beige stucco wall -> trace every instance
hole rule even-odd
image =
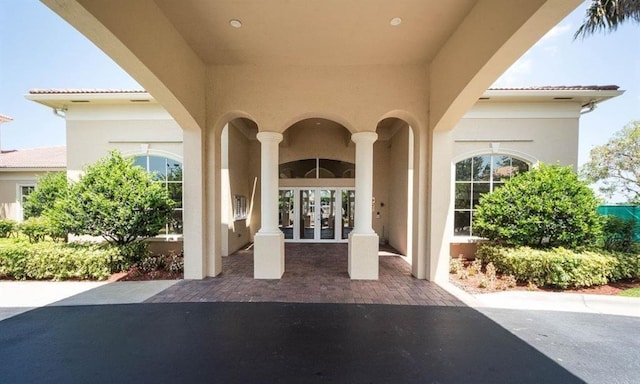
[[[18,221],[22,221],[22,213],[21,202],[19,202],[19,194],[18,187],[24,185],[37,185],[37,178],[47,173],[47,171],[35,171],[0,172],[0,219],[9,219]]]
[[[407,243],[408,186],[409,170],[409,127],[403,127],[392,137],[389,143],[390,148],[389,163],[390,170],[388,179],[389,193],[387,215],[388,240],[390,245],[402,254],[407,255],[408,246]]]
[[[182,130],[172,118],[158,104],[138,105],[119,105],[73,106],[66,112],[67,126],[67,167],[69,175],[73,177],[86,166],[107,155],[110,150],[116,149],[127,155],[141,155],[145,154],[163,156],[182,161],[183,157],[182,140]]]
[[[318,117],[330,119],[344,126],[351,132],[375,131],[378,122],[388,114],[403,111],[421,122],[426,122],[426,106],[428,102],[428,83],[427,68],[422,65],[384,66],[340,66],[336,67],[312,66],[248,66],[209,66],[208,79],[209,83],[207,99],[209,104],[207,120],[210,128],[221,130],[231,114],[243,115],[255,121],[260,131],[283,132],[293,124],[305,118]]]
[[[225,198],[229,201],[223,202],[222,206],[226,211],[226,220],[223,219],[223,244],[222,255],[226,256],[236,251],[251,241],[253,237],[250,226],[250,216],[246,219],[234,220],[233,215],[234,196],[239,195],[244,196],[247,201],[247,211],[251,204],[253,183],[252,180],[256,175],[250,164],[250,151],[253,146],[250,140],[244,134],[230,122],[227,129],[228,146],[229,150],[225,151],[228,157],[227,162],[223,159],[222,163],[223,167],[222,174],[223,178],[222,183],[228,182],[228,189],[229,193]],[[228,174],[228,180],[225,180],[225,165],[227,166]],[[221,188],[224,192],[225,187]]]
[[[454,144],[454,162],[481,153],[501,153],[515,156],[530,162],[543,162],[553,164],[571,165],[577,167],[578,150],[580,105],[576,103],[557,102],[553,103],[498,103],[490,104],[479,102],[457,125],[453,132]]]
[[[378,236],[380,242],[387,242],[388,238],[389,228],[388,214],[389,208],[389,190],[396,187],[389,184],[390,161],[389,140],[377,141],[374,143],[373,160],[374,165],[373,170],[373,197],[375,201],[372,205],[372,227]],[[356,175],[359,169],[356,164]],[[356,199],[358,199],[358,193],[356,190]]]

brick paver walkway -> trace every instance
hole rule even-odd
[[[239,251],[223,259],[223,273],[217,277],[200,280],[183,280],[146,301],[151,303],[172,302],[217,302],[221,301],[242,302],[294,302],[317,303],[351,303],[452,306],[463,306],[461,302],[434,283],[412,277],[410,273],[410,266],[400,256],[380,256],[380,272],[378,281],[350,281],[347,271],[347,244],[299,244],[287,243],[285,247],[286,263],[284,276],[278,280],[253,280],[253,253],[251,249]]]

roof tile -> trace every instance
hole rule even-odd
[[[0,169],[13,168],[66,168],[66,147],[46,147],[44,148],[36,148],[5,151],[0,152]]]

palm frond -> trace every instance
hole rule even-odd
[[[640,0],[593,0],[586,11],[584,22],[574,34],[574,39],[586,37],[600,31],[612,32],[616,30],[618,26],[627,21],[640,22]]]

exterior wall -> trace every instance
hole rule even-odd
[[[83,167],[107,155],[110,150],[117,149],[125,155],[141,155],[146,154],[163,156],[182,161],[183,156],[182,141],[182,130],[166,111],[156,104],[138,105],[93,105],[71,106],[66,113],[67,125],[67,169],[70,177],[76,177]]]
[[[22,185],[36,185],[38,177],[48,173],[45,171],[26,171],[22,172],[0,172],[0,219],[9,219],[17,221],[22,221],[22,210],[18,189]],[[60,170],[52,170],[56,172]]]
[[[579,130],[580,104],[573,102],[525,103],[506,102],[498,103],[479,101],[459,122],[453,132],[454,142],[452,167],[459,161],[475,155],[496,153],[517,157],[534,165],[539,162],[551,164],[571,165],[577,170]],[[459,236],[452,236],[450,247],[450,257],[474,258],[478,238]]]
[[[389,114],[400,113],[409,113],[424,126],[427,119],[425,106],[429,104],[429,91],[428,67],[424,65],[400,65],[340,66],[327,68],[323,66],[255,66],[247,65],[229,66],[209,66],[208,75],[208,121],[215,124],[215,129],[221,130],[227,119],[226,114],[237,113],[252,118],[256,123],[260,131],[283,132],[295,123],[305,118],[318,117],[329,119],[341,124],[351,132],[375,131],[378,122]]]
[[[237,128],[231,122],[228,126],[226,133],[223,133],[228,141],[228,151],[223,150],[223,157],[226,151],[227,159],[222,159],[222,191],[228,190],[228,194],[223,193],[223,197],[227,201],[222,203],[223,211],[226,215],[226,221],[223,217],[222,251],[222,255],[226,256],[236,251],[251,241],[253,234],[247,223],[250,223],[250,216],[246,219],[234,220],[234,214],[233,209],[235,195],[239,195],[244,196],[247,200],[247,210],[250,208],[253,183],[250,181],[256,174],[250,171],[250,159],[251,141]],[[227,187],[223,183],[228,183]]]
[[[390,170],[387,184],[389,185],[389,195],[387,207],[387,218],[388,238],[389,244],[402,254],[407,256],[408,250],[407,237],[408,193],[409,171],[409,128],[403,127],[392,137],[389,143],[390,148],[389,163]]]
[[[498,103],[490,104],[481,101],[460,120],[453,132],[454,142],[454,162],[479,153],[505,153],[530,161],[534,158],[536,162],[577,166],[578,150],[580,105],[576,103]]]
[[[396,187],[389,183],[390,161],[390,152],[389,147],[390,141],[375,141],[373,151],[373,197],[375,201],[372,205],[372,227],[378,236],[380,243],[387,243],[389,235],[389,196],[390,190]],[[356,200],[358,197],[358,191],[356,191]],[[356,164],[356,174],[358,169]]]

